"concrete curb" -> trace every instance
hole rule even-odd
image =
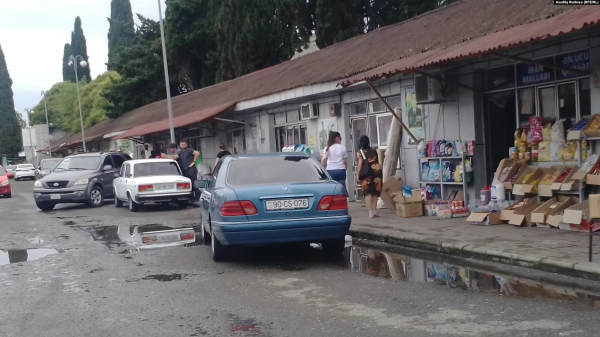
[[[576,277],[594,281],[600,281],[600,264],[596,263],[582,262],[570,262],[562,261],[551,258],[486,249],[485,246],[477,246],[456,242],[443,242],[440,240],[412,234],[410,235],[387,235],[379,234],[375,231],[363,229],[354,229],[350,228],[349,234],[356,238],[382,242],[395,245],[461,257],[506,264],[506,265],[519,266],[560,274],[567,276]]]

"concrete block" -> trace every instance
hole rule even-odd
[[[540,261],[541,264],[565,269],[569,269],[572,270],[574,266],[575,263],[573,262],[557,260],[552,258],[542,258]]]
[[[441,247],[446,249],[457,250],[463,250],[463,246],[464,247],[468,244],[462,243],[442,243]]]
[[[597,263],[581,262],[579,263],[574,264],[573,269],[576,271],[585,272],[587,273],[600,275],[600,264]]]

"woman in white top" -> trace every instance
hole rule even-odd
[[[346,179],[347,157],[346,148],[341,143],[341,136],[339,132],[330,131],[327,146],[321,161],[321,165],[325,166],[332,179],[342,184],[346,190]]]

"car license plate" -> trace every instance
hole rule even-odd
[[[175,234],[176,235],[166,235],[158,236],[157,241],[160,242],[172,242],[179,241],[179,235]]]
[[[279,200],[270,200],[266,201],[266,208],[268,211],[279,210],[306,209],[308,208],[308,199],[283,199]]]
[[[162,185],[155,185],[155,187],[154,188],[159,191],[162,190],[171,190],[175,188],[174,184],[164,184]]]
[[[61,199],[61,195],[59,194],[51,194],[50,197],[52,200],[56,200]]]

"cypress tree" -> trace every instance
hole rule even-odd
[[[72,49],[70,44],[66,43],[64,47],[62,66],[63,80],[64,81],[68,81],[75,82],[75,75],[72,66],[69,66],[69,58],[71,54],[72,56]]]
[[[83,68],[80,64],[80,60],[78,60],[77,65],[77,71],[79,79],[80,80],[85,77],[88,82],[92,80],[90,74],[90,67],[88,59],[86,40],[82,28],[82,23],[80,17],[76,17],[74,26],[74,30],[71,36],[71,47],[73,56],[82,56],[84,61],[88,62],[87,67]]]
[[[108,34],[108,69],[113,71],[114,67],[112,64],[116,55],[126,47],[131,45],[134,41],[135,35],[133,15],[130,2],[129,0],[111,0],[111,17],[108,19],[110,26]]]
[[[21,130],[14,106],[14,103],[12,87],[12,81],[9,74],[4,54],[0,45],[0,154],[5,154],[14,156],[18,154],[22,147],[22,141]]]
[[[365,27],[365,19],[364,0],[312,0],[316,2],[315,25],[316,43],[319,48],[323,48],[364,33]]]

